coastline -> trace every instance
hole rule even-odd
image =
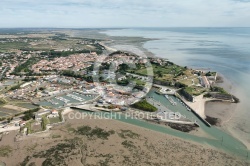
[[[219,129],[231,135],[235,138],[242,142],[247,148],[248,149],[250,149],[250,140],[247,140],[247,135],[243,137],[242,135],[235,132],[235,129],[232,130],[233,127],[229,127],[228,124],[232,123],[234,123],[230,121],[231,119],[237,111],[238,108],[240,107],[241,103],[236,104],[236,107],[229,107],[230,109],[230,113],[226,112],[228,118]],[[243,96],[236,90],[239,89],[236,84],[235,86],[230,80],[220,73],[218,74],[223,78],[223,82],[216,84],[221,87],[222,87],[229,92],[235,95],[241,99]],[[201,116],[205,116],[208,109],[212,107],[216,110],[220,110],[222,107],[222,105],[226,105],[231,103],[224,103],[220,102],[216,104],[213,102],[208,101],[204,101],[202,106],[200,106],[204,108],[200,111]],[[150,54],[151,57],[156,57],[163,58],[158,56],[157,56],[151,52],[146,48],[144,46],[145,43],[151,40],[147,40],[145,41],[141,40],[137,42],[129,43],[130,44],[137,47],[142,50],[146,51],[146,55]],[[108,47],[109,46],[112,47],[116,47],[116,46],[121,44],[117,43],[113,42],[114,43],[109,43]],[[128,46],[126,42],[127,49],[125,46],[124,50],[129,49],[129,45]],[[100,33],[99,31],[99,34],[110,36],[111,35],[104,34],[106,33]],[[210,117],[216,118],[217,115],[212,114],[212,116]],[[194,104],[198,107],[199,107],[200,104]],[[187,66],[193,69],[197,68],[193,67]],[[139,40],[139,38],[144,39],[146,39],[142,37],[138,37]],[[123,36],[120,38],[124,38],[127,36]],[[178,62],[172,62],[176,63],[178,66]],[[207,106],[206,102],[210,104]],[[126,37],[129,38],[134,38],[132,37]],[[156,39],[150,39],[153,40],[158,40]],[[111,36],[112,37],[114,37],[115,36]],[[116,37],[120,37],[116,36],[115,37]],[[207,69],[202,69],[205,70]]]
[[[244,107],[244,106],[242,102],[238,103],[220,102],[212,101],[207,101],[205,104],[205,114],[210,117],[212,118],[216,118],[219,122],[216,126],[217,127],[231,135],[240,141],[246,146],[249,151],[250,148],[250,144],[249,135],[245,132],[233,126],[238,121],[233,120],[234,116],[239,113],[237,112]],[[219,73],[219,76],[224,80],[220,83],[215,84],[223,88],[230,93],[237,96],[240,100],[245,98],[245,97],[240,90],[242,89],[239,86],[235,84],[226,77],[223,74]],[[247,124],[246,126],[243,127],[247,127]]]

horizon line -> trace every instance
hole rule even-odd
[[[230,26],[166,26],[162,27],[164,26],[154,27],[138,27],[140,26],[128,27],[122,26],[120,27],[0,27],[0,29],[119,29],[123,28],[121,29],[136,28],[250,28],[250,26],[245,26],[247,27],[241,26],[234,26],[236,27],[232,26],[228,27]]]

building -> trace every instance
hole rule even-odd
[[[120,81],[127,79],[126,78],[126,76],[125,75],[117,74],[116,77],[117,80]]]
[[[42,120],[42,116],[48,114],[52,113],[51,112],[51,110],[44,110],[46,111],[41,111],[36,113],[35,116],[35,120],[39,121]]]
[[[201,76],[200,78],[199,76],[200,82],[200,83],[203,87],[208,88],[210,88],[210,84],[206,76]]]
[[[59,114],[57,110],[52,110],[51,113],[52,115],[59,116]]]
[[[40,115],[35,115],[35,120],[40,121],[42,120],[42,116]]]
[[[47,116],[47,118],[52,118],[59,117],[59,112],[56,110],[52,110],[50,115]]]
[[[24,121],[20,121],[19,123],[19,127],[20,125],[21,127],[26,125],[26,122]]]

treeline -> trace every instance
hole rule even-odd
[[[25,121],[29,120],[33,118],[34,118],[34,113],[38,111],[39,109],[40,108],[37,108],[29,110],[24,113],[24,117],[22,119]]]
[[[34,118],[34,113],[40,110],[38,109],[40,108],[33,108],[35,109],[31,109],[25,112],[23,112],[16,114],[15,115],[6,119],[6,117],[2,117],[1,116],[0,121],[7,120],[8,123],[10,123],[11,119],[12,121],[14,116],[16,116],[14,117],[24,114],[24,117],[23,115],[22,120],[26,121],[31,119]]]
[[[17,84],[19,85],[12,86],[10,89],[10,91],[15,90],[20,88],[21,84]]]
[[[144,99],[145,100],[142,100],[132,105],[132,107],[146,111],[150,112],[154,112],[157,111],[157,108],[149,103]]]
[[[61,72],[61,75],[68,77],[80,78],[81,79],[86,80],[84,81],[91,82],[92,84],[93,80],[93,77],[91,76],[86,75],[82,75],[70,70],[65,70]]]
[[[56,51],[52,50],[47,52],[42,52],[41,55],[49,55],[50,59],[51,58],[66,57],[73,54],[88,53],[90,53],[92,51],[96,52],[98,54],[102,54],[103,51],[100,49],[93,50],[89,50],[83,49],[85,50],[81,50],[75,51],[76,50],[70,51]]]
[[[61,72],[61,75],[68,77],[81,78],[83,78],[83,76],[79,74],[76,73],[76,72],[69,70],[65,70]]]
[[[31,66],[37,62],[37,58],[33,57],[30,58],[25,62],[17,66],[12,73],[12,74],[17,75],[21,74],[19,73],[22,72],[31,73],[33,72],[29,69],[30,67]]]

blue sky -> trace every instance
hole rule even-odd
[[[220,26],[225,27],[250,27],[250,0],[0,0],[0,27],[54,27],[62,28],[73,27],[197,27],[216,27]]]

